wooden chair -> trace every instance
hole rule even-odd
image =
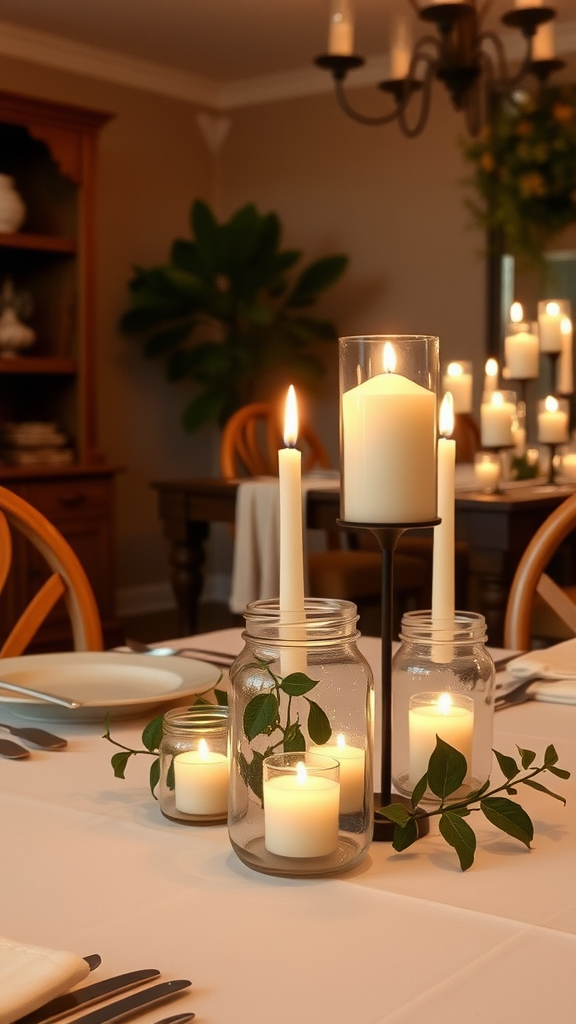
[[[369,607],[379,605],[381,592],[381,555],[372,536],[362,531],[355,535],[354,547],[345,547],[347,538],[336,528],[328,534],[327,550],[310,552],[307,557],[309,595],[352,600],[358,605],[361,614]],[[243,476],[278,475],[278,451],[284,444],[276,407],[267,403],[254,403],[242,408],[229,419],[222,433],[220,449],[220,469],[225,479],[236,479]],[[394,561],[394,585],[395,603],[394,628],[397,633],[403,611],[410,607],[427,607],[430,601],[431,581],[431,559],[410,554],[396,553]],[[299,423],[298,446],[302,452],[302,467],[304,474],[316,468],[330,469],[330,461],[327,451],[317,435],[305,424]]]
[[[74,649],[84,651],[103,650],[103,638],[98,608],[87,576],[75,553],[56,528],[39,512],[23,499],[4,487],[0,487],[0,592],[4,587],[11,567],[13,547],[11,529],[19,531],[41,554],[52,572],[22,613],[0,649],[0,657],[18,656],[24,651],[60,598],[65,602],[72,626]]]
[[[471,414],[456,414],[454,418],[454,428],[451,438],[455,440],[456,444],[456,461],[459,463],[473,463],[475,453],[481,448],[481,437],[479,428]]]
[[[522,650],[530,648],[534,626],[539,635],[549,636],[550,630],[542,619],[550,617],[550,610],[567,628],[566,632],[552,633],[552,638],[563,639],[576,633],[576,586],[561,588],[544,572],[561,543],[576,529],[576,493],[562,503],[546,520],[536,532],[527,547],[517,568],[511,587],[507,605],[504,630],[504,644],[507,648]]]

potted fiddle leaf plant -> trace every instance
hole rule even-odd
[[[164,360],[168,381],[191,378],[196,390],[183,415],[183,426],[191,432],[214,420],[221,427],[235,410],[255,398],[257,385],[279,366],[289,371],[291,381],[309,389],[324,372],[324,362],[320,357],[314,343],[337,341],[337,331],[330,321],[312,316],[309,311],[322,293],[339,279],[349,262],[344,254],[327,255],[294,272],[303,254],[298,250],[281,248],[281,223],[276,213],[260,214],[253,203],[246,205],[220,224],[206,202],[196,199],[191,208],[192,239],[178,239],[172,244],[169,263],[148,268],[136,267],[130,285],[130,307],[121,320],[120,328],[142,340],[145,356]]]

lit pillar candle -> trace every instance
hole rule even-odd
[[[576,452],[569,452],[563,455],[561,463],[561,472],[569,481],[576,481]]]
[[[562,348],[562,338],[561,325],[564,315],[558,302],[551,300],[552,301],[539,302],[538,321],[540,334],[540,346],[541,352],[549,354],[556,354],[561,352]]]
[[[571,395],[574,391],[573,352],[573,328],[571,319],[565,316],[562,320],[560,326],[562,338],[562,349],[559,362],[557,384],[557,390],[560,395]]]
[[[455,414],[468,414],[472,412],[472,387],[473,383],[472,374],[466,370],[464,365],[459,362],[450,362],[447,367],[443,380],[443,389],[445,393],[450,392],[453,398],[453,406]]]
[[[530,324],[523,321],[523,311],[520,303],[513,303],[511,309],[511,323],[508,327],[505,339],[505,359],[510,378],[517,380],[537,379],[539,373],[539,338],[536,330],[531,328]],[[534,329],[538,325],[534,324]]]
[[[310,752],[329,756],[337,760],[340,764],[340,814],[346,814],[361,811],[364,803],[365,773],[365,749],[347,744],[343,734],[338,734],[336,744],[310,747]]]
[[[390,61],[390,78],[393,80],[401,80],[408,76],[411,60],[411,39],[409,25],[407,19],[402,16],[394,18],[392,33],[392,43]]]
[[[485,393],[497,390],[498,384],[498,373],[499,369],[498,364],[495,358],[491,357],[487,361],[485,365],[485,372],[484,391]]]
[[[564,443],[568,440],[569,424],[568,410],[561,408],[558,399],[551,395],[546,397],[537,415],[538,439],[539,443],[555,444]]]
[[[491,452],[475,452],[474,472],[477,489],[486,493],[493,493],[497,491],[501,473],[500,456]]]
[[[271,853],[281,856],[299,858],[319,857],[328,855],[337,850],[340,790],[339,781],[311,774],[303,761],[298,763],[295,772],[264,779],[263,788],[265,847]]]
[[[191,750],[175,755],[173,762],[174,768],[175,803],[176,810],[193,815],[206,815],[221,814],[227,810],[228,800],[229,765],[226,755],[210,751],[205,740],[201,739],[197,750]]]
[[[455,441],[448,438],[454,429],[454,417],[452,396],[449,391],[444,397],[440,411],[440,438],[438,444],[438,515],[442,521],[434,529],[433,560],[432,620],[453,620],[455,608],[455,588],[454,575],[455,553]]]
[[[329,26],[328,53],[332,55],[343,56],[348,56],[353,53],[354,41],[354,24],[351,6],[349,0],[333,0]]]
[[[294,387],[290,385],[287,396],[285,416],[284,439],[287,447],[278,452],[279,470],[280,563],[279,570],[279,606],[282,636],[287,639],[302,640],[301,631],[289,628],[287,624],[302,621],[305,617],[301,466],[301,452],[295,447],[298,431],[298,412]],[[300,648],[285,647],[281,652],[281,674],[287,675],[293,672],[306,670],[306,652]]]
[[[465,696],[443,693],[431,694],[416,695],[423,698],[422,702],[413,697],[409,711],[409,784],[412,789],[427,771],[429,759],[436,746],[436,736],[460,751],[466,758],[469,771],[471,767],[474,715],[472,699]]]
[[[393,344],[385,342],[383,356],[384,373],[373,376],[345,392],[342,397],[343,498],[344,519],[353,522],[376,523],[409,523],[436,519],[436,473],[435,440],[436,399],[434,393],[402,375],[394,372],[396,360]]]
[[[554,24],[552,20],[538,25],[532,40],[531,59],[534,61],[549,60],[554,59],[555,53],[555,41]]]
[[[484,447],[491,448],[510,447],[514,444],[513,433],[513,424],[516,417],[516,407],[514,403],[507,401],[503,392],[496,391],[491,394],[483,395],[480,412],[481,426],[481,442]]]

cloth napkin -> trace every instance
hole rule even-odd
[[[0,1024],[8,1024],[39,1007],[49,1000],[67,991],[87,976],[90,969],[86,961],[73,953],[20,943],[0,935]]]
[[[242,614],[249,602],[279,597],[280,512],[279,507],[279,483],[277,477],[259,477],[242,481],[237,490],[235,521],[235,538],[233,560],[231,593],[229,606],[233,613]],[[337,490],[339,486],[339,477],[337,473],[307,474],[302,480],[303,510],[304,514],[308,490],[322,489]]]
[[[508,673],[512,678],[512,682],[503,690],[511,690],[520,683],[532,678],[536,681],[530,685],[530,694],[537,700],[559,703],[576,704],[576,637],[545,649],[532,651],[518,657],[507,666]]]

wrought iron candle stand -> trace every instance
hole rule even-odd
[[[349,530],[369,530],[375,537],[380,547],[382,559],[381,620],[381,753],[380,792],[374,793],[374,841],[391,842],[396,824],[378,815],[378,809],[393,802],[401,803],[412,810],[411,801],[392,791],[392,654],[393,632],[393,559],[398,541],[404,532],[410,529],[421,529],[439,525],[440,518],[424,522],[400,524],[371,524],[351,522],[339,519],[337,523],[341,528]],[[418,834],[420,838],[429,832],[429,818],[417,819]]]

